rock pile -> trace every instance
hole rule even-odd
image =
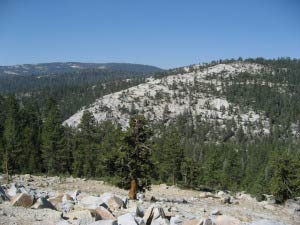
[[[34,187],[37,183],[31,175],[21,176],[20,182],[11,183],[11,184],[0,185],[0,197],[1,201],[0,214],[0,224],[48,224],[67,225],[67,224],[86,225],[195,225],[285,225],[276,219],[266,217],[258,218],[254,220],[230,213],[230,209],[238,212],[239,202],[247,201],[254,205],[270,211],[278,209],[272,201],[272,197],[268,195],[268,200],[263,207],[259,204],[250,196],[244,193],[238,193],[235,197],[229,193],[220,191],[216,193],[202,192],[195,196],[188,198],[184,198],[180,195],[166,195],[160,194],[149,196],[147,199],[144,194],[138,194],[138,200],[134,201],[128,199],[125,195],[106,192],[89,194],[78,190],[69,191],[63,190],[59,190],[53,191],[50,187],[56,183],[61,182],[60,179],[52,178],[42,182],[50,184],[48,186],[42,185],[44,189]],[[297,216],[300,211],[300,199],[294,199],[286,202],[286,205],[281,209],[286,211],[289,215]],[[166,190],[172,193],[181,192],[175,188],[162,186],[159,190]],[[204,202],[208,204],[216,203],[213,208],[207,205],[199,205],[199,202]],[[266,205],[275,207],[275,209],[268,209],[264,208]],[[296,216],[294,221],[300,221]]]

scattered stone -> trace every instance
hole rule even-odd
[[[116,219],[114,215],[108,210],[102,206],[99,207],[95,209],[91,209],[90,211],[94,213],[99,214],[97,215],[101,218],[99,219],[106,220],[114,220]]]
[[[245,200],[253,202],[254,200],[256,203],[256,199],[252,197],[250,196],[252,195],[247,194],[244,192],[240,192],[236,194],[236,198],[241,200]]]
[[[212,211],[211,214],[212,215],[222,215],[221,211],[217,209],[216,209]]]
[[[0,184],[0,198],[1,196],[0,200],[1,199],[4,201],[10,201],[10,197],[8,196]]]
[[[73,201],[75,200],[68,194],[64,194],[62,198],[62,202]]]
[[[275,196],[271,195],[263,194],[264,199],[266,200],[268,204],[275,204],[276,203],[276,199]]]
[[[202,218],[200,224],[201,225],[215,225],[210,218]]]
[[[60,208],[58,207],[59,205],[62,201],[63,194],[60,194],[54,197],[48,198],[48,201],[56,208]]]
[[[30,174],[27,174],[23,175],[24,179],[28,182],[30,182],[34,181],[31,175]]]
[[[75,190],[71,195],[72,198],[74,202],[75,202],[79,201],[77,199],[77,196],[82,192],[79,190]]]
[[[103,202],[107,202],[110,198],[114,197],[114,194],[113,194],[109,192],[106,192],[102,194],[101,193],[100,197]]]
[[[82,225],[89,224],[96,221],[96,219],[89,210],[82,210],[78,211],[73,211],[64,215],[64,217],[70,220],[76,220],[76,223]]]
[[[176,215],[178,216],[172,217],[171,217],[170,221],[170,225],[182,225],[183,223],[183,222],[180,218],[180,216]]]
[[[137,199],[140,200],[144,200],[145,196],[144,193],[137,193]]]
[[[228,196],[223,196],[225,197],[221,198],[221,203],[226,204],[231,204],[232,203],[232,199],[231,196],[227,195]]]
[[[300,214],[300,200],[292,199],[288,199],[285,203],[285,208],[287,209],[290,214]]]
[[[144,210],[141,206],[137,206],[136,209],[136,216],[139,217],[143,217],[144,215]]]
[[[66,201],[68,202],[62,202],[57,204],[56,207],[57,210],[62,212],[67,213],[73,210],[74,210],[74,202],[70,201]]]
[[[108,206],[110,210],[114,211],[121,208],[125,208],[127,203],[124,204],[123,200],[119,197],[111,193],[107,193],[109,192],[102,194],[100,197],[101,200]]]
[[[55,210],[55,208],[52,204],[51,202],[50,202],[46,199],[42,197],[42,198],[37,199],[36,203],[32,206],[32,208],[37,209],[49,208],[50,209]]]
[[[17,193],[11,199],[11,204],[3,202],[0,206],[0,224],[36,224],[77,225],[81,224],[106,225],[117,225],[119,220],[121,225],[133,224],[138,225],[233,225],[241,224],[246,225],[293,225],[300,221],[300,198],[291,199],[286,201],[284,207],[279,205],[271,204],[266,201],[260,203],[249,195],[242,192],[237,194],[233,197],[225,191],[220,191],[213,194],[210,192],[196,192],[192,190],[183,191],[174,186],[169,186],[163,187],[154,186],[149,197],[153,194],[153,199],[160,204],[149,205],[148,196],[145,201],[141,201],[146,198],[143,193],[137,193],[138,200],[130,200],[126,197],[122,197],[124,192],[113,187],[105,186],[96,188],[90,185],[91,188],[84,187],[85,183],[79,178],[73,178],[67,184],[64,179],[62,185],[57,185],[60,181],[56,178],[33,176],[34,181],[29,183],[22,175],[12,177],[12,184],[3,184],[0,188],[0,202],[5,199],[7,201],[11,197],[6,193],[9,191]],[[37,183],[48,182],[50,186],[44,189],[37,188]],[[19,198],[23,191],[29,199],[29,204],[26,204],[25,198],[21,201]],[[231,204],[240,203],[240,206],[221,205],[220,200],[227,204]],[[224,216],[221,214],[230,211],[230,215],[236,215],[236,218],[229,216]],[[78,190],[71,192],[64,190],[76,189],[84,189],[83,194]],[[11,207],[15,201],[14,205],[21,205],[20,201],[24,207]],[[97,185],[97,181],[86,181]],[[285,223],[276,221],[281,218]],[[211,218],[199,218],[208,216],[209,214]],[[185,199],[189,199],[188,206]],[[55,218],[56,219],[52,219],[52,211]],[[92,197],[90,193],[97,194]],[[207,199],[200,199],[199,196]],[[273,202],[271,197],[269,202]],[[111,192],[105,192],[101,195],[106,190]]]
[[[14,206],[31,207],[33,204],[34,199],[33,196],[23,193],[21,193],[16,195],[12,198],[11,203],[11,205]]]
[[[215,198],[215,195],[210,192],[201,192],[199,195],[200,198],[209,198],[210,197]]]
[[[124,206],[124,208],[128,208],[129,207],[130,199],[129,201],[128,197],[123,197],[122,199]]]
[[[122,215],[118,217],[118,225],[138,225],[138,223],[133,216],[129,213]]]
[[[42,191],[38,190],[35,188],[29,188],[28,193],[29,194],[35,197],[36,199],[41,198],[47,198],[45,199],[49,198],[49,195],[47,191]]]
[[[219,215],[221,216],[217,216],[217,218],[215,220],[215,224],[218,225],[241,225],[241,222],[237,219],[233,217],[224,215]]]
[[[11,187],[7,190],[7,194],[11,197],[12,197],[18,194],[18,193],[22,193],[22,192],[17,186],[14,182],[12,185],[11,183]]]
[[[185,199],[183,198],[157,198],[153,196],[151,196],[150,201],[155,202],[164,202],[177,203],[181,203],[185,204],[189,202]]]
[[[94,222],[88,225],[118,225],[118,224],[117,220],[100,220],[95,222]]]
[[[151,224],[152,225],[170,225],[170,223],[168,219],[159,217],[160,218],[158,218],[154,220],[153,221]]]
[[[219,191],[217,194],[218,198],[219,196],[220,198],[225,196],[227,194],[223,191]]]
[[[110,198],[104,203],[106,203],[110,210],[114,211],[123,207],[124,207],[124,204],[121,198],[117,197],[118,196],[114,196]]]
[[[146,211],[143,218],[146,224],[159,223],[157,224],[163,223],[163,225],[166,221],[165,222],[166,217],[162,207],[153,205],[151,205]]]
[[[178,208],[174,206],[172,206],[168,208],[168,211],[171,212],[179,212]]]
[[[91,209],[95,209],[100,206],[106,206],[106,205],[100,197],[90,196],[89,196],[82,198],[78,203],[78,205],[82,207],[82,208]]]

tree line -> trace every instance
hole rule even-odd
[[[150,187],[151,183],[159,183],[163,182],[190,188],[204,188],[230,190],[236,191],[245,190],[258,196],[267,193],[275,194],[279,202],[292,197],[299,196],[300,175],[300,165],[299,144],[295,143],[288,139],[280,140],[276,136],[260,137],[249,137],[240,130],[235,138],[220,142],[213,139],[207,140],[207,131],[211,128],[204,120],[194,121],[188,114],[179,116],[173,123],[167,126],[163,123],[153,125],[149,124],[143,116],[133,115],[128,128],[124,130],[118,125],[107,122],[97,123],[91,112],[85,111],[77,129],[70,127],[63,126],[59,107],[55,100],[50,98],[44,108],[39,108],[35,102],[21,102],[13,95],[0,98],[0,163],[2,173],[13,174],[28,173],[83,177],[104,179],[121,187],[128,188],[134,184],[136,185],[136,191],[142,191]]]

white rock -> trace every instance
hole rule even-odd
[[[95,209],[100,206],[104,204],[103,200],[101,199],[103,198],[92,196],[86,196],[88,197],[83,197],[78,203],[78,205],[84,208],[89,209]]]
[[[89,224],[93,222],[95,222],[95,218],[94,218],[89,210],[82,210],[78,211],[73,211],[64,215],[66,217],[70,220],[74,220],[72,222],[75,224],[81,225],[85,225]]]
[[[137,221],[135,219],[132,215],[133,214],[128,213],[123,215],[122,215],[118,217],[118,225],[138,225]]]
[[[170,221],[170,225],[181,225],[183,222],[180,218],[179,216],[174,216],[176,217],[171,217]]]
[[[19,193],[22,193],[20,189],[15,185],[17,184],[11,184],[10,188],[7,190],[7,194],[11,197],[12,197]]]
[[[102,194],[101,193],[100,197],[103,202],[107,202],[110,198],[114,197],[114,194],[113,194],[109,192],[106,192]]]

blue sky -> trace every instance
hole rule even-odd
[[[185,65],[218,59],[244,57],[264,57],[271,58],[285,56],[300,58],[300,0],[209,0],[205,1],[197,0],[66,0],[0,0],[0,65],[62,61],[99,62],[124,62],[149,64],[167,68]]]

